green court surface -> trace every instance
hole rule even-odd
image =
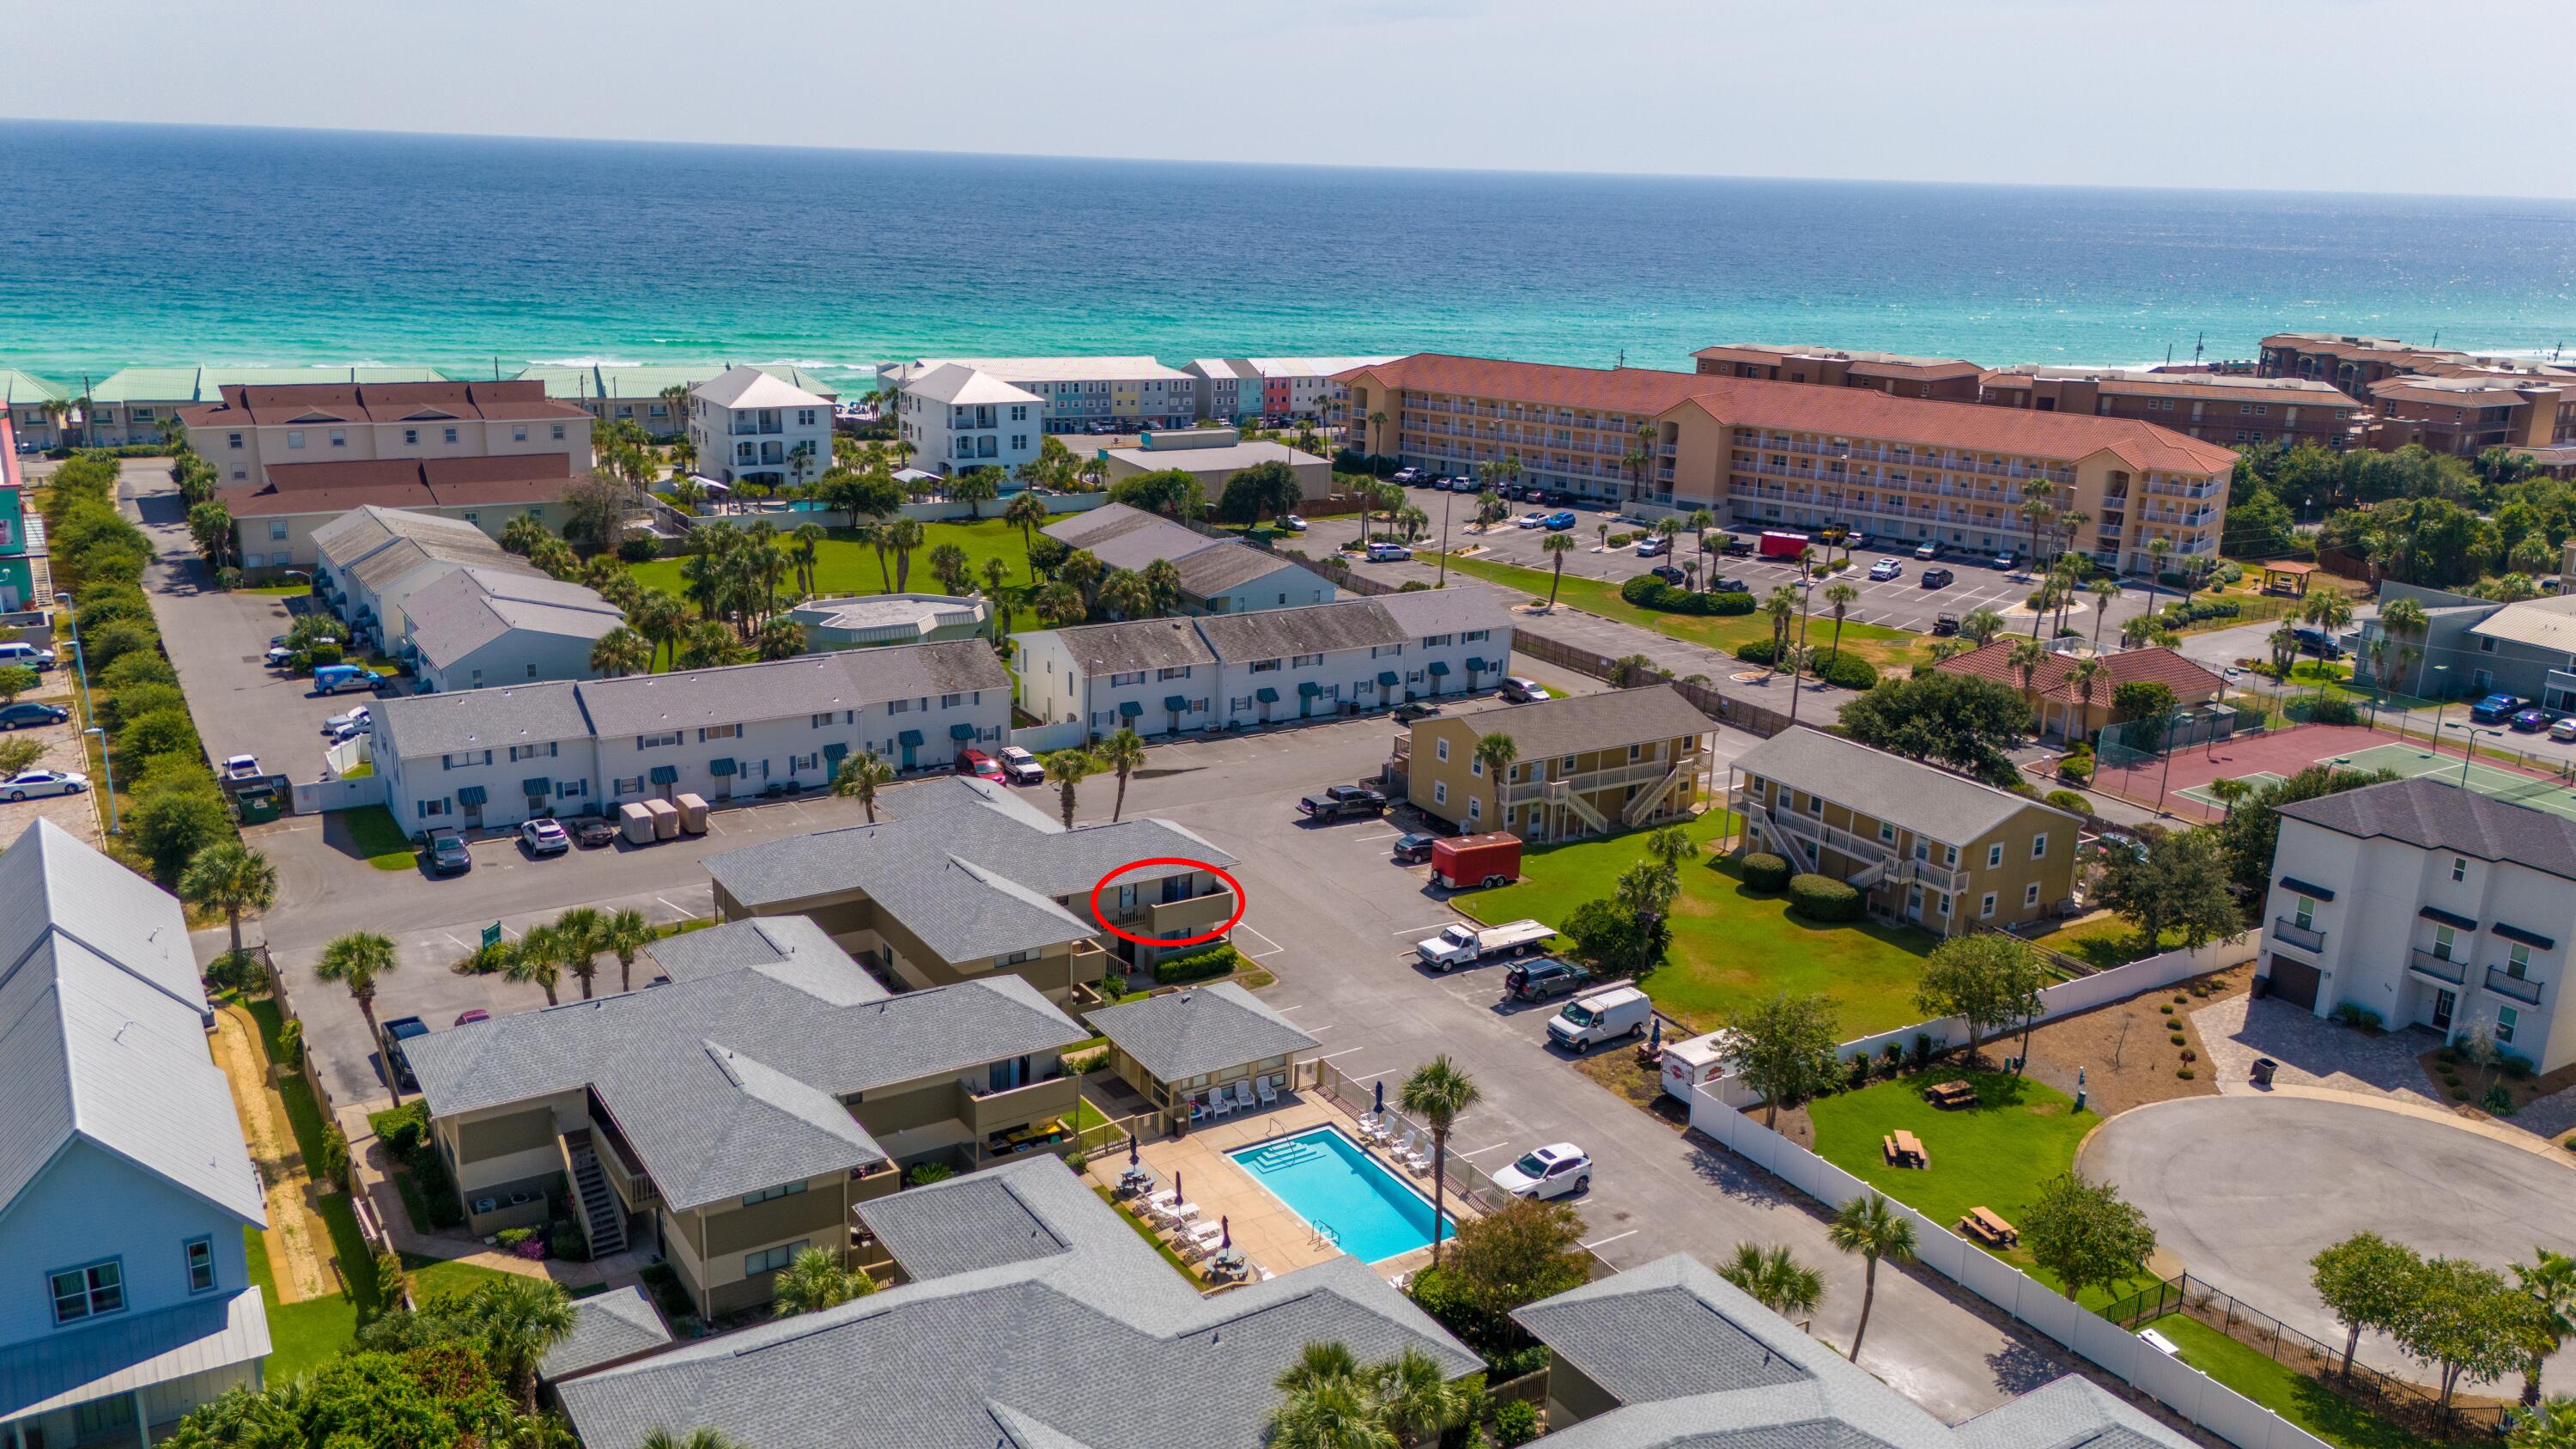
[[[2179,789],[2175,793],[2179,796],[2214,809],[2223,809],[2224,805],[2206,784]],[[2269,786],[2285,782],[2286,777],[2269,771],[2261,771],[2238,777],[2258,791]]]
[[[2432,776],[2498,798],[2576,819],[2576,784],[2567,780],[2536,777],[2474,761],[2465,764],[2456,756],[2432,754],[2414,745],[2389,743],[2321,761],[2364,770],[2385,770],[2403,777]]]

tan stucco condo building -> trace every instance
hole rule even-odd
[[[1534,841],[1632,829],[1689,818],[1709,799],[1710,741],[1718,726],[1667,683],[1649,688],[1548,700],[1465,717],[1432,717],[1417,722],[1397,744],[1395,768],[1405,775],[1407,799],[1417,808],[1469,832],[1500,830]],[[1495,782],[1476,755],[1477,741],[1489,732],[1510,736],[1518,753],[1503,779],[1497,816]]]
[[[2166,539],[2168,571],[2216,561],[2234,451],[2137,419],[2011,409],[1882,394],[1868,389],[1628,368],[1605,370],[1419,353],[1345,374],[1347,423],[1358,450],[1449,473],[1514,456],[1526,482],[1683,514],[1702,507],[1735,524],[1797,530],[1843,524],[1882,539],[1980,552],[2029,549],[2030,529],[2020,512],[2030,480],[2046,479],[2057,513],[2082,515],[2068,546],[2124,573],[2153,566],[2152,540]],[[1626,459],[1642,450],[1647,460],[1642,486]]]
[[[450,1167],[473,1233],[544,1222],[558,1193],[597,1257],[643,1247],[658,1250],[708,1317],[768,1302],[776,1272],[809,1246],[851,1261],[855,1205],[896,1191],[900,1172],[928,1161],[967,1171],[1033,1149],[1075,1105],[1075,1082],[1063,1073],[1059,1052],[1088,1033],[1021,980],[1008,975],[900,995],[886,990],[808,919],[781,916],[688,933],[656,943],[637,968],[652,987],[432,1032],[405,1045],[431,1115],[431,1142]]]
[[[1738,850],[1778,853],[1798,872],[1829,875],[1861,889],[1873,914],[1949,936],[1982,926],[2003,927],[2063,913],[2074,895],[2080,819],[2022,796],[1802,726],[1781,732],[1738,757],[1730,767],[1729,805],[1745,820]]]
[[[591,415],[578,407],[547,399],[542,382],[509,382],[329,383],[264,386],[226,385],[219,402],[180,410],[192,449],[217,466],[222,486],[266,487],[272,465],[387,459],[431,460],[560,455],[561,463],[543,472],[577,477],[592,467]]]

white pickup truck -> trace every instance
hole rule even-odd
[[[1488,927],[1479,928],[1464,922],[1452,924],[1433,937],[1416,943],[1416,955],[1434,970],[1444,972],[1455,967],[1494,958],[1520,955],[1539,950],[1555,933],[1553,928],[1531,918]]]

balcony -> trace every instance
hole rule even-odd
[[[1642,760],[1604,770],[1581,772],[1562,777],[1562,782],[1575,793],[1588,795],[1633,784],[1651,784],[1670,771],[1673,762],[1668,760]],[[1546,794],[1552,782],[1543,778],[1531,778],[1506,785],[1503,798],[1506,805],[1529,802]]]
[[[621,1132],[593,1118],[591,1140],[595,1155],[612,1187],[630,1212],[649,1212],[660,1200],[658,1191],[649,1176],[630,1161]]]
[[[960,1084],[966,1099],[961,1113],[975,1136],[980,1139],[1072,1113],[1076,1105],[1075,1081],[1069,1076],[1059,1076],[1003,1090],[977,1089]]]
[[[2307,926],[2303,926],[2287,918],[2275,918],[2272,934],[2275,941],[2312,952],[2323,951],[2324,932]]]
[[[2535,1006],[2540,1003],[2543,983],[2537,979],[2513,976],[2501,968],[2491,966],[2486,969],[2484,981],[2486,990]]]
[[[1235,903],[1234,893],[1220,888],[1200,896],[1174,901],[1155,902],[1146,909],[1147,928],[1142,933],[1164,941],[1205,933],[1223,923],[1233,914]]]
[[[2450,986],[2459,986],[2465,982],[2466,963],[2460,960],[2440,957],[2429,951],[2418,948],[2410,951],[2409,969],[2413,972]]]

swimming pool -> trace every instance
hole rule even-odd
[[[1430,1245],[1433,1227],[1433,1205],[1336,1129],[1328,1126],[1236,1151],[1231,1158],[1311,1227],[1328,1229],[1344,1251],[1366,1262],[1375,1262]],[[1445,1237],[1456,1235],[1455,1218],[1445,1216]]]

